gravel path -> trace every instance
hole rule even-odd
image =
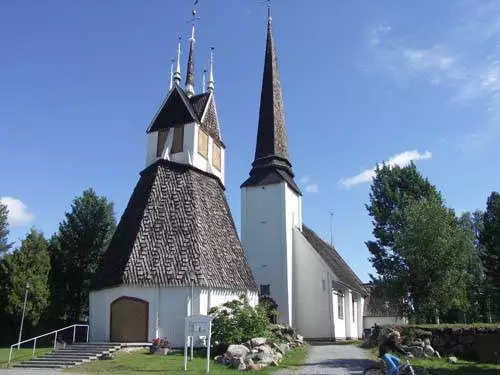
[[[359,347],[352,345],[341,345],[327,344],[325,345],[319,345],[311,346],[308,357],[303,365],[299,369],[294,371],[284,370],[276,372],[277,375],[304,374],[354,375],[357,374],[362,374],[363,369],[373,362],[367,360],[367,352]]]

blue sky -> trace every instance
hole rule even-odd
[[[286,115],[289,145],[294,171],[303,190],[303,220],[326,239],[330,238],[330,210],[334,211],[334,241],[340,253],[364,281],[372,271],[364,242],[371,238],[371,222],[365,208],[374,164],[384,161],[402,165],[413,159],[421,171],[442,191],[448,205],[460,212],[484,207],[489,192],[500,189],[499,157],[500,115],[500,2],[494,1],[455,0],[407,2],[396,0],[362,1],[322,1],[273,0],[273,23]],[[135,0],[31,1],[0,2],[0,159],[2,163],[0,197],[11,206],[11,240],[21,239],[32,224],[50,237],[70,207],[72,199],[90,186],[113,201],[119,218],[145,164],[146,129],[168,89],[170,59],[174,57],[178,34],[187,39],[192,1]],[[265,43],[266,7],[264,0],[200,0],[196,51],[197,85],[200,90],[202,69],[207,67],[210,46],[215,46],[216,98],[223,139],[226,145],[226,182],[228,199],[238,227],[240,219],[240,185],[248,175],[255,146]],[[188,46],[183,45],[183,73]]]

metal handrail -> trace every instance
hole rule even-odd
[[[57,334],[62,331],[64,331],[68,329],[73,328],[73,343],[75,343],[76,331],[76,327],[86,327],[86,342],[88,342],[89,336],[89,325],[81,324],[75,324],[47,333],[27,340],[21,341],[11,345],[10,348],[8,363],[8,366],[10,366],[12,355],[12,351],[15,346],[17,346],[18,351],[21,344],[28,343],[26,342],[34,341],[33,348],[32,359],[35,355],[36,345],[37,340],[44,337],[54,334],[54,350],[56,349],[57,339]]]

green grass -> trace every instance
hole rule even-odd
[[[22,348],[18,350],[15,347],[12,351],[12,359],[11,363],[22,362],[22,361],[31,359],[33,351],[32,348]],[[8,368],[8,361],[10,348],[0,348],[0,368]],[[53,348],[45,347],[37,347],[35,353],[36,356],[40,356],[50,352]]]
[[[192,361],[188,361],[188,371],[184,373],[183,364],[183,353],[178,351],[172,352],[165,356],[155,356],[150,354],[146,351],[140,351],[129,353],[118,353],[114,359],[110,360],[95,361],[66,370],[73,373],[106,375],[117,374],[133,375],[158,374],[199,374],[204,373],[206,364],[206,358],[198,355]],[[303,363],[307,354],[308,348],[304,347],[292,351],[285,356],[279,367],[268,367],[258,373],[271,373],[277,370],[285,368],[293,368]],[[215,364],[213,360],[210,361],[210,374],[234,374],[239,372],[224,366]]]
[[[490,364],[485,364],[476,362],[461,360],[454,364],[448,363],[447,357],[442,358],[422,359],[413,358],[409,360],[415,369],[422,368],[426,370],[431,375],[500,375],[500,365]],[[372,348],[370,354],[371,359],[377,360],[378,348]]]

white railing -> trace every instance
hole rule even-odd
[[[13,348],[17,346],[18,351],[22,344],[34,341],[33,346],[32,359],[35,355],[36,345],[38,339],[42,338],[47,336],[54,335],[54,343],[53,348],[56,349],[57,341],[57,333],[73,328],[73,343],[75,343],[76,333],[76,327],[86,327],[86,342],[88,342],[89,336],[89,325],[79,324],[75,324],[70,326],[69,326],[47,333],[36,337],[13,344],[10,347],[9,357],[8,362],[8,366],[10,366],[12,356],[12,352]]]

